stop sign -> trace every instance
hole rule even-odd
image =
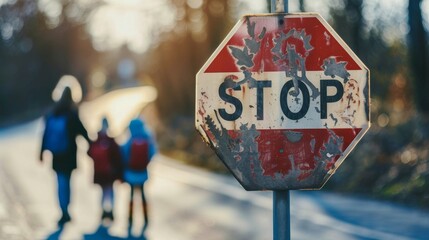
[[[322,187],[369,128],[370,124],[369,107],[369,71],[366,67],[319,14],[272,14],[243,16],[196,75],[196,128],[245,189],[250,190],[273,190],[314,189]]]

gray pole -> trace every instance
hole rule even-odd
[[[274,191],[273,194],[273,240],[290,240],[291,231],[290,230],[290,194],[288,190],[286,191]]]
[[[290,194],[288,190],[284,191],[274,191],[273,194],[273,240],[290,240],[291,233],[290,228]],[[271,0],[271,13],[277,12],[277,13],[281,12],[288,13],[288,0],[283,0],[283,9],[281,9],[281,0]]]
[[[271,0],[271,13],[277,12],[281,12],[288,13],[288,0]]]

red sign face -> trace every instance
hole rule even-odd
[[[319,14],[269,14],[271,15],[244,16],[236,25],[202,68],[196,77],[196,128],[246,190],[270,190],[315,189],[322,187],[369,128],[369,71],[365,66]]]

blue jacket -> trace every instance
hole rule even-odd
[[[142,139],[148,141],[149,145],[149,159],[151,160],[153,156],[157,153],[157,149],[155,141],[151,133],[145,126],[144,122],[140,119],[136,118],[138,119],[134,119],[130,122],[129,129],[131,135],[127,142],[123,145],[121,147],[122,158],[125,166],[127,166],[130,159],[131,149],[131,145],[134,139]],[[132,185],[142,185],[148,179],[148,175],[147,170],[141,171],[137,171],[131,170],[126,167],[124,167],[124,181]]]

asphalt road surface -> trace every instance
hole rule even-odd
[[[127,224],[128,186],[120,183],[115,184],[116,201],[114,210],[116,218],[112,226],[106,227],[100,223],[100,189],[91,182],[93,169],[91,161],[85,154],[85,144],[80,144],[81,148],[79,155],[78,168],[72,176],[72,201],[70,210],[73,220],[60,230],[55,224],[60,215],[55,191],[56,185],[55,176],[50,167],[50,161],[42,163],[37,159],[43,125],[41,119],[21,126],[0,130],[0,239],[134,239],[140,235],[143,222],[141,215],[137,214],[135,223],[129,233]],[[184,240],[195,239],[215,240],[222,239],[244,240],[255,239],[272,239],[272,192],[245,192],[232,177],[218,175],[178,163],[161,155],[157,155],[150,167],[150,178],[146,187],[151,221],[143,239],[161,240],[166,239]],[[292,239],[429,239],[429,213],[423,210],[409,208],[394,204],[344,196],[320,191],[292,191],[291,196],[291,219]]]

